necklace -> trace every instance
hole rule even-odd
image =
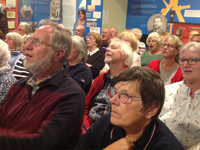
[[[155,132],[156,127],[156,123],[154,123],[154,127],[149,140],[143,149],[144,150],[146,150],[147,147],[151,141]],[[114,129],[114,127],[111,131],[110,135],[110,139],[114,138],[113,137],[112,138]]]
[[[154,127],[152,133],[148,142],[144,148],[143,150],[145,150],[151,141],[153,137],[156,127],[156,123],[155,122]]]

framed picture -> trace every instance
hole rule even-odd
[[[16,17],[16,12],[14,11],[7,11],[7,18],[15,19]]]
[[[15,21],[8,21],[8,29],[15,29]]]
[[[16,0],[6,0],[6,7],[9,8],[16,8]]]

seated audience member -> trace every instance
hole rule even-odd
[[[131,31],[132,30],[125,30],[127,31],[123,31],[120,35],[119,37],[120,39],[125,41],[128,42],[130,47],[132,48],[133,52],[133,63],[131,67],[136,66],[141,66],[141,63],[140,56],[135,52],[137,48],[137,44],[138,44],[137,40],[135,36]],[[106,72],[109,68],[110,67],[106,64],[102,70],[101,70],[99,74],[101,75],[102,74]]]
[[[97,33],[93,32],[89,32],[91,33],[88,33],[86,40],[87,40],[88,54],[88,58],[86,62],[86,63],[90,68],[92,72],[93,79],[95,79],[99,74],[100,70],[104,67],[105,63],[104,61],[105,55],[100,49],[99,51],[99,47],[101,44],[101,36]]]
[[[133,28],[132,31],[134,34],[138,42],[138,46],[136,52],[140,55],[142,55],[143,52],[146,51],[146,47],[145,43],[141,42],[140,40],[142,36],[142,30],[141,30],[138,28]]]
[[[198,34],[200,34],[198,31],[194,30],[192,30],[189,35],[188,40],[188,42],[191,42],[191,37],[192,39],[193,35]]]
[[[26,22],[21,22],[18,27],[18,32],[24,39],[25,36],[30,34],[33,33],[32,27]]]
[[[95,123],[91,127],[87,132],[80,140],[76,145],[75,149],[93,149],[116,150],[120,149],[151,150],[184,150],[184,148],[162,121],[158,120],[158,116],[162,108],[164,101],[165,93],[164,84],[159,75],[155,72],[148,68],[140,67],[137,66],[126,70],[121,73],[116,79],[116,83],[113,90],[112,88],[111,97],[112,97],[110,101],[112,106],[111,114],[104,116]]]
[[[161,39],[160,35],[156,32],[151,32],[153,33],[150,33],[146,41],[147,45],[148,45],[150,50],[149,51],[145,51],[141,56],[141,66],[148,67],[149,63],[154,60],[159,60],[163,59],[160,47],[161,45]]]
[[[43,25],[36,30],[32,36],[27,39],[27,43],[24,47],[24,53],[25,57],[24,64],[25,68],[33,74],[28,77],[19,81],[12,85],[7,95],[7,98],[5,102],[0,108],[0,147],[2,150],[11,149],[18,149],[22,150],[35,149],[69,149],[74,147],[80,136],[82,128],[85,104],[85,94],[77,83],[67,75],[67,69],[62,67],[70,53],[72,40],[70,35],[63,29],[58,26],[58,23],[48,20],[42,20]]]
[[[199,99],[200,91],[200,44],[195,42],[191,42],[186,44],[181,48],[180,53],[180,57],[179,62],[180,66],[184,79],[183,81],[179,82],[169,85],[165,86],[166,93],[165,97],[165,101],[163,109],[160,115],[160,119],[164,122],[176,137],[187,149],[192,150],[198,150],[200,147],[200,125],[199,121],[200,115],[200,103]]]
[[[21,35],[17,33],[13,32],[11,32],[7,34],[6,37],[5,42],[8,44],[8,48],[11,54],[11,59],[10,57],[9,63],[11,67],[11,71],[13,71],[13,67],[14,68],[16,63],[20,58],[24,58],[23,54],[21,53],[22,51],[22,47],[23,39]]]
[[[85,27],[80,25],[81,26],[77,26],[75,31],[75,35],[79,36],[83,38],[84,38],[85,34]]]
[[[134,34],[130,31],[124,31],[120,34],[119,38],[130,43],[130,45],[133,51],[133,62],[132,67],[135,66],[141,66],[141,62],[140,57],[136,52],[138,46],[138,42]]]
[[[182,81],[183,79],[182,73],[178,63],[178,58],[180,50],[183,44],[181,40],[175,35],[171,35],[166,37],[162,45],[162,56],[165,58],[162,60],[154,60],[147,66],[160,74],[161,78],[164,82],[165,85],[171,84],[177,82]]]
[[[118,37],[118,29],[115,27],[113,27],[110,29],[112,33],[111,38],[116,37]]]
[[[99,50],[105,53],[106,51],[106,49],[110,43],[110,40],[112,36],[112,33],[110,29],[106,28],[105,28],[102,33],[102,42],[99,49],[101,49]]]
[[[116,76],[118,76],[119,73],[132,66],[133,58],[132,50],[128,43],[124,41],[117,38],[112,38],[111,41],[110,45],[107,47],[105,55],[105,62],[109,65],[110,69],[106,73],[102,74],[95,79],[89,92],[86,98],[86,103],[85,118],[85,122],[88,128],[90,127],[92,121],[93,124],[97,119],[98,119],[105,114],[109,114],[111,110],[110,99],[110,93],[108,93],[109,88],[113,87],[115,85],[115,81],[114,80]]]
[[[192,38],[191,37],[191,42],[196,42],[200,43],[200,34],[194,34]]]
[[[70,54],[67,59],[68,61],[68,72],[69,76],[73,79],[79,84],[86,94],[89,92],[91,86],[92,80],[92,74],[91,70],[85,63],[87,59],[87,48],[84,39],[78,36],[73,36],[72,39],[72,49]]]
[[[10,58],[10,50],[9,52],[8,47],[6,43],[1,40],[0,41],[0,106],[4,103],[4,99],[7,93],[10,88],[11,85],[16,81],[14,77],[12,75],[10,71],[9,71],[11,67],[10,66],[8,63],[8,62]]]
[[[27,69],[24,68],[24,62],[23,64],[24,58],[20,58],[16,63],[14,68],[12,74],[16,79],[17,80],[19,80],[28,76],[30,73]],[[26,36],[25,36],[23,40],[22,46],[23,52],[24,50],[24,46],[26,43],[27,38],[31,36],[31,34],[30,34]]]
[[[160,37],[161,35],[161,44],[163,44],[166,37],[170,36],[170,33],[168,32],[161,32]]]

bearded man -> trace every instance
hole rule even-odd
[[[72,39],[68,32],[56,23],[49,20],[42,20],[43,26],[37,29],[32,36],[28,38],[25,46],[23,52],[25,56],[24,64],[25,68],[31,72],[30,76],[19,81],[12,85],[8,93],[4,104],[0,108],[0,149],[18,149],[22,150],[33,149],[68,149],[73,148],[81,135],[85,104],[85,94],[77,83],[67,75],[67,70],[63,67],[63,63],[65,62],[71,51]]]

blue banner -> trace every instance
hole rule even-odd
[[[27,22],[31,25],[33,29],[36,29],[38,27],[38,23],[43,19],[51,19],[60,23],[62,22],[62,0],[24,0],[20,0],[18,1],[19,13],[18,12],[19,19],[19,23],[22,22]]]
[[[155,14],[161,14],[166,17],[168,22],[172,22],[195,23],[200,23],[200,12],[199,10],[200,2],[199,0],[189,0],[191,1],[185,0],[129,0],[128,2],[127,15],[126,28],[131,28],[129,29],[136,28],[140,28],[143,32],[145,34],[149,34],[149,32],[147,28],[147,24],[150,17]]]

